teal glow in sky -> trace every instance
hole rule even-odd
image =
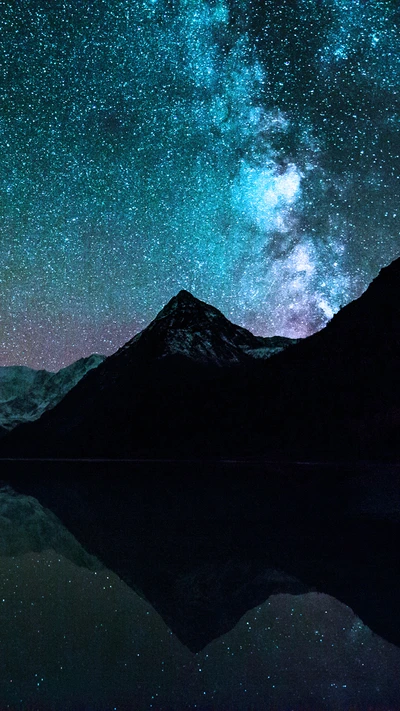
[[[290,0],[280,3],[262,0],[171,0],[94,0],[88,4],[72,0],[0,2],[0,213],[0,365],[22,364],[54,370],[92,352],[111,353],[149,322],[172,295],[184,288],[221,309],[227,317],[261,335],[305,336],[321,328],[341,306],[360,294],[382,266],[400,254],[398,205],[400,198],[399,163],[400,10],[397,0]]]

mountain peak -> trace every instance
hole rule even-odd
[[[198,301],[198,299],[191,294],[192,293],[187,290],[183,289],[181,289],[174,298],[176,299],[190,301]]]
[[[173,311],[184,309],[202,308],[202,309],[218,311],[215,308],[197,298],[190,292],[182,288],[177,294],[170,299],[170,300],[159,313],[158,316],[164,315]]]
[[[167,356],[179,355],[200,363],[206,363],[222,366],[247,361],[251,358],[268,358],[292,343],[289,339],[266,339],[255,336],[245,328],[233,324],[215,307],[199,299],[185,289],[181,289],[162,309],[148,326],[129,341],[114,355],[118,357],[121,353],[126,357],[140,354],[148,362],[158,360]]]
[[[266,338],[255,336],[246,329],[231,322],[215,307],[199,299],[185,289],[181,289],[161,310],[147,327],[137,334],[112,356],[112,359],[121,355],[125,358],[139,357],[148,363],[172,356],[183,356],[192,361],[222,366],[226,366],[256,358],[265,359],[274,355],[293,343],[292,340],[278,337],[274,338]]]
[[[182,289],[174,296],[170,300],[161,310],[157,315],[153,323],[157,324],[167,319],[171,326],[175,328],[182,328],[197,329],[200,325],[218,320],[226,321],[225,316],[216,308],[207,303],[202,301],[194,296],[189,291]]]

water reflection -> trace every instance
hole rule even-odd
[[[395,708],[400,696],[400,650],[372,633],[348,608],[330,596],[314,592],[299,595],[281,594],[264,599],[273,584],[296,586],[299,571],[311,580],[310,570],[319,566],[317,577],[342,562],[343,575],[348,574],[350,560],[364,551],[359,540],[340,539],[345,546],[340,552],[330,536],[332,520],[354,534],[358,521],[364,533],[366,519],[378,545],[385,542],[385,519],[389,509],[390,526],[395,526],[396,499],[389,505],[382,492],[392,491],[399,471],[369,467],[354,469],[292,466],[205,466],[88,464],[28,463],[3,466],[3,478],[24,494],[17,500],[7,491],[0,495],[0,591],[1,666],[0,697],[4,708],[49,710],[168,709],[295,709],[342,710],[378,705],[380,709]],[[84,546],[130,580],[136,592],[91,556],[36,502],[25,498],[29,493],[56,513]],[[174,632],[195,642],[202,637],[193,618],[202,613],[205,638],[219,626],[231,627],[196,654],[183,644]],[[385,599],[388,578],[397,574],[388,549],[378,584],[365,593],[375,592]],[[371,511],[373,485],[379,488],[378,506]],[[321,540],[315,540],[315,527],[330,518],[330,524],[320,528]],[[367,567],[373,575],[377,565],[373,550]],[[281,576],[261,575],[274,564]],[[240,612],[246,598],[256,604]],[[326,549],[326,561],[316,558]]]

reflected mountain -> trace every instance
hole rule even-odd
[[[395,465],[244,464],[153,462],[15,462],[4,464],[3,475],[18,493],[34,497],[45,507],[53,512],[86,550],[98,559],[153,605],[182,643],[195,652],[232,628],[246,611],[277,593],[303,593],[311,590],[329,594],[350,607],[373,631],[388,641],[400,645],[400,624],[397,595],[400,579],[398,552],[400,517],[400,499],[392,496],[394,490],[400,491],[400,470]]]
[[[8,525],[9,541],[19,541],[20,547],[2,545],[0,559],[0,660],[0,695],[2,706],[13,710],[68,711],[130,711],[135,708],[163,711],[201,710],[233,711],[273,709],[299,711],[345,711],[369,708],[396,709],[400,692],[400,650],[379,638],[347,607],[331,597],[318,593],[273,595],[246,611],[229,630],[195,653],[183,645],[150,603],[95,560],[80,548],[66,532],[62,524],[35,499],[18,495],[8,489],[0,493],[2,532]],[[235,583],[240,575],[237,563],[217,566],[210,561],[191,573],[178,574],[172,588],[171,575],[164,577],[164,597],[174,596],[178,606],[183,604],[188,628],[201,600],[208,599],[210,615],[218,588],[224,579],[235,592],[245,591]],[[297,584],[287,576],[264,570],[264,576],[277,588]],[[225,589],[219,600],[221,618],[230,614],[231,597]],[[149,554],[149,543],[141,530],[131,549]],[[154,560],[161,592],[161,555],[148,558],[148,570]],[[248,581],[254,580],[254,557],[247,562]],[[137,554],[131,572],[143,564]],[[68,542],[62,553],[59,542],[67,538]],[[117,567],[120,552],[113,553]],[[203,624],[207,625],[207,615],[203,615]],[[28,551],[29,542],[36,551]],[[186,603],[195,603],[191,611]]]

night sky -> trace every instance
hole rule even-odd
[[[305,336],[323,327],[338,309],[362,292],[381,267],[399,255],[400,172],[399,167],[400,8],[397,0],[103,0],[0,0],[0,365],[23,364],[55,370],[91,352],[110,353],[146,325],[176,292],[184,288],[221,309],[227,317],[261,335]]]

